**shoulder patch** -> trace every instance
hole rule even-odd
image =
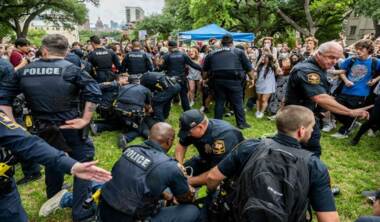
[[[22,127],[17,123],[10,119],[7,115],[2,112],[0,112],[0,124],[1,124],[12,130],[19,128],[24,129],[22,130],[26,130]]]
[[[307,79],[308,83],[313,84],[313,85],[320,84],[320,75],[316,73],[310,73],[308,74],[307,75]]]
[[[217,155],[221,155],[225,153],[225,145],[224,140],[216,140],[213,145],[213,153]]]

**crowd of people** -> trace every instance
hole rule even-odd
[[[41,207],[40,216],[46,216],[58,208],[71,207],[73,221],[82,221],[95,217],[100,221],[218,221],[222,220],[239,221],[243,218],[249,221],[280,221],[283,217],[290,221],[306,221],[308,202],[316,213],[318,221],[339,221],[327,168],[319,158],[322,154],[320,130],[330,133],[340,122],[340,129],[330,136],[338,139],[347,138],[356,127],[361,127],[350,143],[355,146],[368,130],[373,137],[380,128],[380,60],[380,39],[365,38],[347,47],[343,40],[327,42],[320,45],[315,37],[305,38],[304,44],[298,43],[292,50],[286,42],[275,45],[273,37],[264,37],[257,43],[234,43],[232,36],[227,33],[220,41],[214,38],[189,44],[170,40],[157,42],[133,40],[127,43],[108,43],[106,38],[92,37],[84,44],[73,42],[70,49],[66,38],[60,35],[49,35],[43,39],[41,48],[31,46],[26,38],[16,39],[14,45],[0,45],[0,111],[1,134],[5,135],[1,145],[12,152],[1,156],[0,162],[8,163],[5,158],[15,155],[21,164],[24,177],[16,183],[20,185],[42,178],[40,164],[47,165],[45,171],[46,194],[49,200]],[[83,175],[72,169],[71,173],[76,176],[72,194],[63,183],[63,175],[75,164],[70,161],[89,162],[94,158],[94,146],[89,135],[90,130],[94,135],[107,131],[121,131],[117,144],[124,152],[112,169],[112,179],[108,172],[94,166],[94,162],[81,164]],[[20,199],[12,179],[1,182],[10,189],[0,192],[0,219],[6,221],[28,221],[22,205],[10,206],[7,202]],[[273,138],[260,140],[244,138],[241,130],[253,127],[246,120],[246,110],[256,110],[255,117],[260,120],[266,115],[269,121],[276,121],[277,133]],[[166,122],[171,113],[171,105],[180,101],[183,112],[179,118],[180,127],[179,142],[175,148],[175,161],[166,154],[175,140],[174,128]],[[51,146],[61,151],[56,153],[34,150],[33,142],[25,142],[31,151],[22,150],[23,144],[11,138],[13,133],[29,139],[23,128],[47,142],[40,146]],[[196,188],[207,185],[208,193],[200,210],[194,205]],[[375,217],[361,218],[357,221],[380,221],[379,206],[379,193],[370,194],[374,201]],[[185,162],[186,150],[189,145],[194,145],[200,154]],[[138,145],[129,145],[139,135],[147,141]],[[236,127],[221,119],[235,115]],[[74,159],[60,160],[57,156],[66,153]],[[214,119],[206,117],[214,103]],[[2,215],[2,211],[13,207],[16,212]],[[31,156],[28,152],[40,153],[41,157]],[[11,170],[2,179],[14,176]],[[91,195],[100,191],[99,199]],[[56,168],[65,162],[64,170]],[[98,206],[88,201],[91,196]],[[91,183],[90,179],[101,182],[97,184]],[[199,100],[200,109],[194,109]]]

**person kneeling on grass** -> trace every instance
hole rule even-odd
[[[373,216],[363,216],[357,219],[355,222],[380,222],[380,191],[377,191],[375,197],[375,199],[373,203]]]

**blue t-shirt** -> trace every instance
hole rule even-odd
[[[370,88],[367,83],[372,79],[372,59],[370,56],[369,58],[365,60],[361,60],[357,58],[355,60],[350,70],[348,70],[349,66],[349,65],[352,61],[351,57],[343,61],[341,65],[340,64],[340,68],[346,70],[348,74],[347,76],[348,80],[352,81],[355,84],[351,87],[344,86],[342,90],[343,95],[344,94],[356,96],[368,96],[370,93]],[[377,63],[376,70],[379,71],[380,69],[380,62],[378,61]]]

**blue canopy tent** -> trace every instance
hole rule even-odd
[[[256,36],[252,33],[250,33],[230,32],[222,28],[215,24],[211,24],[194,30],[182,32],[179,33],[179,38],[185,40],[207,40],[211,38],[221,39],[224,35],[228,33],[232,35],[234,39],[234,41],[239,41],[250,42],[254,40]]]

